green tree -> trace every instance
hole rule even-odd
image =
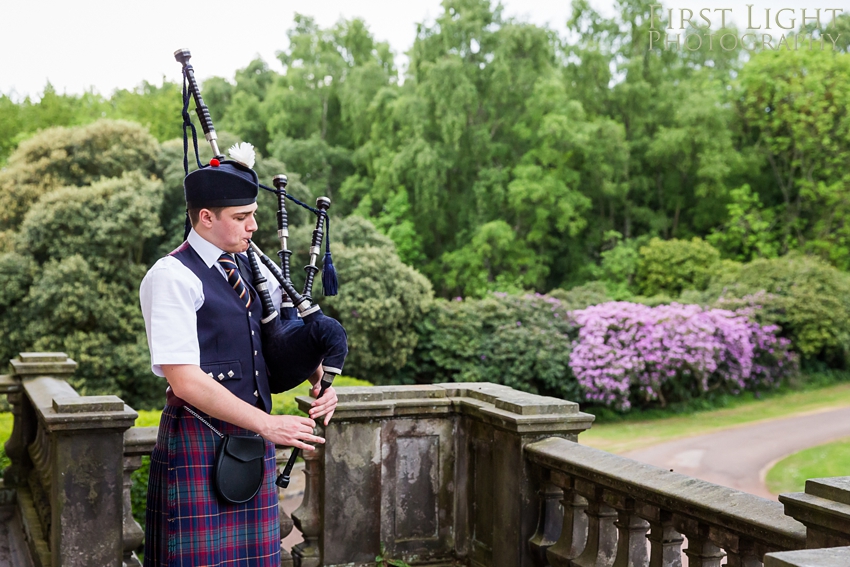
[[[742,92],[740,108],[750,136],[755,144],[770,182],[752,186],[764,202],[775,210],[777,223],[776,232],[781,254],[799,248],[812,252],[845,269],[850,268],[849,228],[844,221],[850,211],[847,198],[850,175],[845,166],[850,156],[850,118],[846,112],[850,99],[850,57],[829,52],[803,50],[788,51],[762,52],[753,57],[742,70],[740,77]]]
[[[745,184],[739,188],[730,191],[731,202],[727,205],[728,219],[722,226],[714,230],[707,238],[708,242],[720,250],[726,257],[739,261],[747,261],[758,257],[767,258],[777,257],[779,245],[776,241],[774,211],[764,207],[757,193],[753,193],[749,185]]]

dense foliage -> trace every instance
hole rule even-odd
[[[579,399],[585,371],[570,371],[579,335],[593,331],[567,313],[614,299],[640,304],[601,320],[631,321],[670,333],[684,325],[680,342],[694,332],[714,346],[694,359],[690,375],[678,366],[646,371],[645,384],[600,401],[654,403],[663,396],[696,396],[707,387],[734,389],[776,381],[785,341],[775,342],[776,363],[760,359],[778,332],[806,362],[845,367],[850,360],[850,236],[847,229],[850,150],[850,43],[842,39],[835,50],[681,51],[648,47],[649,0],[618,0],[616,15],[606,19],[582,0],[574,0],[567,35],[507,17],[489,0],[446,0],[436,20],[419,25],[406,68],[399,72],[392,52],[356,18],[325,28],[298,14],[279,57],[282,73],[256,59],[230,79],[210,78],[202,87],[224,147],[242,139],[254,143],[260,151],[256,168],[263,182],[287,172],[290,194],[307,203],[324,194],[333,198],[331,235],[342,293],[321,303],[348,328],[352,351],[345,372],[382,383],[487,379],[531,391]],[[132,405],[155,406],[161,402],[161,382],[151,377],[136,290],[146,269],[183,239],[180,85],[166,84],[103,95],[58,95],[48,84],[39,101],[0,99],[0,361],[26,349],[62,349],[80,362],[77,383],[85,392],[120,392]],[[273,195],[261,194],[256,240],[269,252],[277,250]],[[290,218],[295,267],[302,265],[312,228],[309,215],[292,206]],[[723,341],[732,327],[756,349],[750,364]],[[753,322],[713,309],[749,310]],[[840,16],[834,24],[850,36],[850,16]],[[675,301],[702,307],[663,307]],[[212,157],[202,141],[200,160]],[[580,360],[596,360],[579,348]]]
[[[571,332],[575,327],[569,320],[567,304],[554,297],[536,294],[513,295],[497,292],[482,299],[437,300],[426,317],[418,322],[419,340],[412,359],[398,375],[397,380],[424,383],[486,381],[504,384],[521,390],[571,399],[580,399],[580,392],[569,370]]]
[[[369,219],[395,243],[400,260],[426,274],[439,297],[482,297],[489,291],[549,290],[595,280],[603,263],[622,270],[621,257],[604,256],[620,241],[620,253],[635,255],[653,237],[691,242],[693,237],[706,238],[724,257],[740,261],[775,257],[796,250],[815,255],[842,269],[850,268],[846,163],[850,160],[850,60],[845,39],[821,49],[740,50],[674,50],[648,46],[651,1],[618,0],[614,17],[603,17],[582,0],[574,0],[567,35],[505,16],[492,0],[446,0],[436,19],[419,24],[406,67],[400,71],[387,44],[376,40],[364,22],[354,18],[323,29],[310,17],[297,15],[279,54],[280,73],[258,59],[228,78],[209,78],[202,87],[218,129],[250,142],[297,174],[311,197],[329,194],[339,217],[354,212]],[[111,97],[58,95],[48,86],[39,102],[0,99],[0,162],[24,139],[44,126],[83,124],[103,115],[139,121],[161,142],[179,133],[179,84],[115,92]],[[650,277],[639,294],[673,293],[689,281],[655,282]],[[831,26],[850,34],[850,15],[841,15]],[[4,214],[19,215],[24,204],[4,204]],[[823,33],[810,27],[799,33]]]

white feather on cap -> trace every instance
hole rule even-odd
[[[232,146],[228,151],[229,154],[232,160],[236,161],[249,168],[253,168],[255,161],[255,153],[254,146],[251,144],[246,142],[242,142]]]

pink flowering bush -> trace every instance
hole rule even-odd
[[[656,402],[663,406],[670,402],[692,398],[713,390],[737,393],[743,390],[775,386],[786,376],[796,371],[797,357],[790,349],[790,340],[776,336],[779,328],[773,325],[761,326],[750,319],[753,308],[732,311],[721,309],[705,309],[698,305],[671,304],[654,307],[625,302],[608,302],[570,313],[579,329],[570,358],[570,367],[587,401],[627,411],[633,404],[644,406]]]

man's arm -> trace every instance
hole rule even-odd
[[[196,365],[186,364],[162,364],[161,368],[173,391],[176,396],[211,416],[244,428],[259,434],[264,438],[277,444],[296,447],[306,450],[315,449],[308,443],[325,443],[324,439],[312,434],[316,422],[312,419],[298,416],[270,415],[260,409],[245,402],[234,395],[222,385],[213,380]],[[337,397],[333,394],[334,403]]]

